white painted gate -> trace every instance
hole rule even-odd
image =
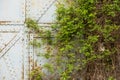
[[[40,64],[42,64],[44,63],[40,57],[40,59],[36,59],[35,55],[36,55],[33,49],[33,47],[28,45],[30,40],[31,41],[34,37],[33,34],[26,31],[25,20],[27,18],[31,18],[37,20],[39,24],[43,27],[48,27],[52,25],[50,24],[53,24],[55,16],[54,17],[55,6],[56,0],[0,0],[0,80],[29,80],[29,74],[31,70],[34,66],[36,61]],[[40,61],[42,62],[39,62]]]

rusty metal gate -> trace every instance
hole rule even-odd
[[[42,64],[44,63],[43,59],[37,59],[33,46],[28,45],[30,40],[31,42],[34,38],[34,36],[33,34],[28,32],[25,23],[25,19],[27,18],[31,18],[37,20],[40,26],[45,27],[45,28],[50,26],[50,25],[54,23],[55,15],[55,9],[56,9],[55,5],[57,1],[58,0],[0,0],[0,80],[29,80],[29,75],[32,68],[33,67],[35,66],[35,62],[39,63],[37,64]]]

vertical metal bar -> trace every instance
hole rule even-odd
[[[30,80],[30,48],[29,46],[28,53],[28,76],[29,74],[28,79],[29,80]],[[27,35],[29,35],[28,39],[29,37],[29,42],[30,40],[30,34]],[[29,45],[29,44],[28,43],[28,45]]]
[[[25,0],[25,19],[24,24],[25,24],[27,16],[27,0]]]
[[[33,45],[30,45],[30,51],[29,56],[30,64],[29,68],[30,66],[30,72],[28,73],[31,73],[32,69],[34,65],[33,66],[34,60],[34,58],[33,53],[34,55],[33,50]],[[30,33],[30,42],[33,42],[33,33]]]
[[[25,42],[24,49],[25,47],[24,52],[24,80],[29,80],[29,34],[25,28],[24,35],[24,44]]]
[[[23,30],[22,37],[22,44],[23,42],[22,46],[23,50],[22,48],[22,80],[25,80],[25,67],[24,69],[25,65],[24,66],[25,63],[25,58],[24,60],[25,56],[25,51],[24,50],[26,49],[25,44],[26,46],[25,41],[25,37],[24,33],[25,35],[25,30]],[[25,29],[24,27],[23,29]]]

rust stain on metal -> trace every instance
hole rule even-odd
[[[24,62],[22,65],[22,80],[24,80]]]
[[[5,76],[4,75],[3,80],[5,80]]]
[[[2,24],[11,23],[13,21],[0,21],[0,26]]]
[[[0,31],[0,33],[18,33],[20,31]]]

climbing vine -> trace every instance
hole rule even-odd
[[[60,63],[58,64],[62,65],[61,68],[64,64],[64,67],[61,73],[61,80],[68,80],[77,79],[77,75],[79,76],[78,79],[80,78],[80,73],[84,73],[79,71],[81,71],[87,69],[86,72],[86,76],[85,80],[97,80],[97,78],[100,79],[99,76],[87,75],[87,73],[89,74],[95,71],[96,73],[101,74],[96,70],[94,70],[97,65],[102,65],[103,63],[105,64],[104,68],[109,68],[109,70],[114,70],[115,66],[115,62],[114,64],[112,63],[113,59],[113,56],[119,53],[119,48],[117,47],[119,44],[119,40],[120,36],[119,32],[120,24],[119,22],[120,18],[120,1],[118,0],[67,0],[65,1],[66,3],[65,4],[61,4],[58,6],[57,13],[57,20],[59,24],[57,24],[54,28],[59,31],[57,31],[57,42],[59,53],[58,52]],[[107,79],[108,76],[104,76],[100,78],[103,79]],[[89,71],[90,69],[91,71],[91,72]],[[114,67],[113,69],[111,68]]]
[[[41,31],[37,23],[31,20],[27,22],[27,26],[32,29],[40,35],[44,33],[47,37],[43,39],[43,42],[46,38],[48,43],[55,49],[51,49],[51,50],[56,52],[52,52],[52,56],[55,56],[53,57],[48,57],[52,59],[53,59],[54,63],[50,63],[55,66],[49,67],[54,69],[51,71],[58,70],[53,73],[58,78],[54,77],[52,80],[54,79],[59,80],[76,80],[81,78],[84,80],[114,80],[118,80],[119,78],[120,73],[116,72],[119,71],[120,64],[119,66],[120,60],[119,62],[120,52],[120,23],[120,1],[118,0],[66,0],[64,1],[63,1],[57,5],[56,16],[57,14],[56,20],[56,24],[52,26],[52,30],[54,31],[54,44],[52,41],[50,37],[51,37],[51,31]]]

